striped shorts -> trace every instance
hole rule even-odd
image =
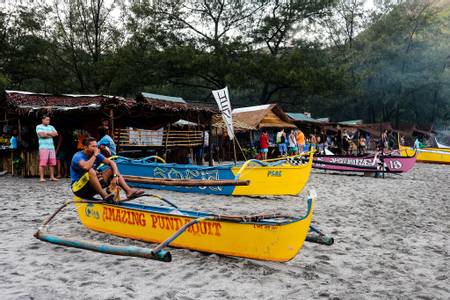
[[[39,149],[39,166],[43,167],[48,166],[55,166],[56,164],[56,154],[54,149]]]

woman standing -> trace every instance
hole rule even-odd
[[[289,135],[289,154],[293,155],[297,154],[298,150],[297,142],[297,138],[296,134],[294,130],[291,130],[290,134]]]
[[[260,146],[260,151],[262,155],[262,159],[265,160],[267,160],[267,156],[269,145],[269,140],[267,130],[263,130],[259,140]]]

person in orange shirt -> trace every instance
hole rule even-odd
[[[83,132],[82,130],[77,130],[75,135],[77,139],[77,147],[76,145],[77,150],[81,150],[85,147],[83,145],[86,137]]]
[[[301,153],[304,151],[305,141],[305,137],[303,132],[299,129],[297,133],[297,140],[298,152]]]

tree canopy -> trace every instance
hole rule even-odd
[[[418,0],[389,2],[381,0],[382,4],[369,10],[362,0],[294,0],[290,1],[272,0],[241,1],[237,0],[187,0],[133,1],[131,7],[122,1],[77,0],[73,1],[55,1],[44,7],[11,6],[7,11],[0,12],[0,88],[59,93],[96,93],[126,96],[133,96],[142,91],[168,94],[198,101],[213,102],[210,90],[229,86],[234,107],[278,102],[285,110],[298,112],[309,111],[315,116],[340,120],[361,118],[368,122],[390,121],[396,124],[404,122],[426,125],[450,120],[450,89],[449,82],[450,4],[446,1]]]

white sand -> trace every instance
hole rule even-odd
[[[52,245],[36,240],[32,234],[43,220],[70,196],[68,182],[38,184],[37,179],[22,179],[0,176],[0,196],[2,207],[0,211],[0,299],[235,299],[318,299],[450,299],[449,251],[450,213],[449,207],[450,189],[450,166],[428,165],[419,164],[408,174],[390,176],[384,179],[313,172],[307,189],[316,188],[318,195],[313,222],[334,237],[336,242],[332,247],[306,243],[296,258],[287,263],[265,262],[206,254],[180,249],[172,249],[173,263],[164,263],[150,260],[114,256]],[[303,214],[306,207],[304,192],[301,198],[293,197],[257,198],[208,196],[157,191],[183,208],[228,213],[287,212],[291,214]],[[56,233],[68,233],[74,237],[95,239],[114,243],[146,245],[90,231],[79,224],[75,213],[69,210],[53,228]]]

